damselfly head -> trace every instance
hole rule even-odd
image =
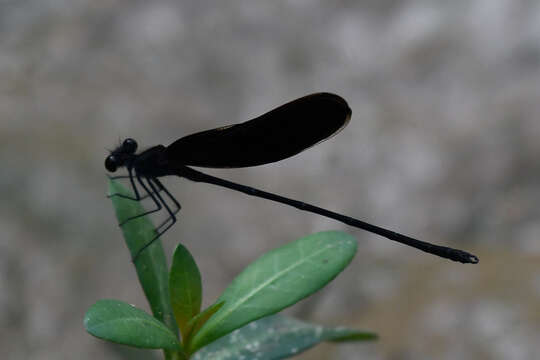
[[[105,168],[110,172],[114,172],[120,167],[124,166],[126,161],[134,155],[137,149],[137,143],[133,138],[128,138],[123,141],[121,145],[111,152],[109,156],[106,157],[105,162]]]

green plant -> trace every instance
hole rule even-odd
[[[164,349],[165,359],[280,359],[293,356],[323,341],[355,341],[376,339],[376,334],[343,328],[329,328],[300,321],[292,318],[274,314],[308,296],[324,286],[338,275],[351,261],[356,251],[356,240],[351,236],[343,232],[329,231],[310,235],[268,252],[251,264],[235,278],[213,305],[201,311],[202,293],[201,277],[195,261],[187,249],[180,243],[175,250],[170,271],[167,268],[163,248],[159,239],[140,254],[135,263],[135,267],[144,292],[150,304],[153,316],[127,303],[116,300],[100,300],[89,308],[84,319],[85,328],[91,334],[102,339],[139,348]],[[141,217],[122,225],[124,237],[132,256],[155,235],[155,230],[148,217]],[[138,202],[112,196],[118,220],[121,221],[144,211]],[[110,193],[130,194],[118,183],[111,180],[109,184]]]

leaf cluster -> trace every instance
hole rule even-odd
[[[293,356],[323,341],[355,341],[376,339],[376,334],[339,327],[335,328],[306,323],[277,313],[314,293],[333,279],[350,263],[356,251],[356,240],[348,234],[335,231],[329,231],[309,235],[266,253],[245,268],[232,282],[215,302],[205,309],[201,309],[202,299],[202,285],[201,274],[193,257],[183,245],[179,244],[174,252],[171,268],[167,268],[163,247],[158,239],[137,257],[135,267],[143,290],[150,304],[153,316],[127,303],[116,300],[100,300],[89,308],[84,319],[85,328],[91,334],[104,340],[140,348],[163,349],[166,359],[281,359]],[[155,228],[145,215],[125,223],[122,228],[127,245],[133,255],[156,235]],[[145,211],[139,202],[113,195],[112,199],[119,222]],[[110,180],[110,194],[128,194],[127,190],[118,183]]]

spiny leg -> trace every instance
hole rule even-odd
[[[155,183],[155,184],[158,188],[158,191],[164,191],[165,193],[168,197],[173,203],[175,205],[176,209],[172,211],[171,217],[175,217],[176,214],[181,210],[181,206],[180,204],[175,198],[157,178],[152,178],[151,181]],[[157,230],[158,230],[167,223],[170,219],[170,218],[160,224],[156,229]]]
[[[156,177],[151,179],[148,179],[148,183],[151,188],[154,192],[154,194],[159,200],[163,205],[169,214],[169,218],[167,219],[161,224],[156,228],[157,233],[155,237],[153,238],[146,244],[140,248],[132,259],[132,262],[135,262],[139,255],[147,248],[152,244],[173,225],[177,220],[175,215],[180,209],[180,205],[172,196],[158,180],[158,185],[165,191],[170,198],[174,199],[173,201],[177,207],[177,210],[174,212],[170,209],[168,205],[163,199],[152,182],[152,180],[156,181]],[[162,227],[168,223],[168,224],[163,230],[158,230]]]
[[[159,235],[161,235],[176,222],[176,213],[178,213],[180,209],[180,205],[162,184],[155,178],[151,178],[153,179],[149,179],[149,184],[151,188],[154,192],[167,211],[169,215],[169,217],[163,221],[160,225],[155,228]],[[164,200],[162,196],[156,191],[156,186],[161,187],[171,200],[172,200],[176,207],[174,211],[171,210],[168,204]],[[170,221],[171,223],[164,229],[160,231],[163,226]]]
[[[114,179],[118,179],[129,178],[135,197],[129,196],[130,195],[121,194],[117,193],[108,195],[107,198],[116,197],[114,196],[118,197],[135,201],[139,201],[147,197],[148,197],[149,193],[147,190],[147,194],[143,197],[141,197],[133,179],[134,178],[133,174],[133,170],[129,167],[128,170],[129,175],[123,175],[112,177],[109,178]]]
[[[145,195],[141,196],[138,200],[134,198],[130,197],[126,197],[125,195],[121,194],[111,194],[107,195],[107,198],[112,198],[110,197],[116,196],[130,199],[131,200],[139,201],[144,200],[151,196],[150,193],[152,192],[148,192]],[[111,176],[107,174],[108,178],[112,180],[123,179],[127,179],[131,177],[129,175],[125,175]],[[158,192],[162,191],[163,190],[163,186],[162,185],[158,187]]]
[[[136,175],[137,180],[141,186],[151,198],[156,206],[156,208],[142,213],[128,218],[123,221],[119,225],[121,226],[130,221],[143,216],[162,210],[162,205],[160,201],[162,201],[161,197],[157,194],[152,192],[148,188],[144,183],[140,175]],[[149,178],[146,178],[147,182],[151,185],[152,190],[155,190],[150,181]],[[139,199],[141,198],[137,192]]]

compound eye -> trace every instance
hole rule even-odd
[[[136,152],[137,148],[137,143],[134,139],[130,138],[126,138],[128,139],[125,139],[122,145],[122,147],[127,154],[133,154]]]
[[[110,172],[114,172],[117,170],[117,166],[118,167],[116,158],[112,155],[111,155],[107,157],[105,161],[105,168]]]

